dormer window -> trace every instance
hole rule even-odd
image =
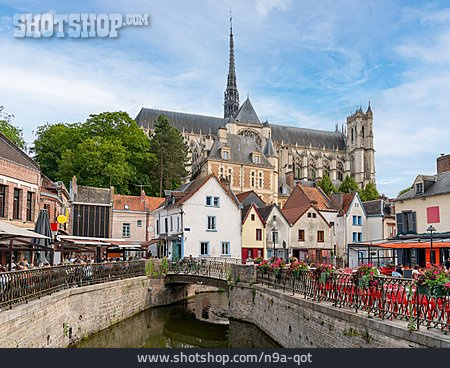
[[[260,159],[260,155],[255,153],[253,153],[252,156],[252,162],[255,164],[260,164],[261,160]]]
[[[416,194],[423,194],[423,183],[419,182],[421,183],[416,183]]]
[[[225,160],[229,160],[230,158],[230,151],[228,150],[222,149],[222,159]]]

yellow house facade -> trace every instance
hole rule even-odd
[[[242,208],[242,259],[243,263],[250,260],[260,257],[267,258],[265,223],[258,211],[257,207],[253,204]]]

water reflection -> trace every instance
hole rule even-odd
[[[209,293],[207,294],[199,294],[189,300],[168,307],[152,308],[96,334],[87,340],[80,343],[75,347],[88,348],[179,348],[196,347],[213,348],[236,347],[274,347],[278,346],[272,340],[254,325],[231,320],[230,322],[227,317],[228,305],[227,293]]]

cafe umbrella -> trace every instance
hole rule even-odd
[[[44,247],[48,249],[48,252],[42,250],[37,253],[36,262],[37,265],[43,264],[50,263],[47,257],[50,251],[52,250],[51,245],[52,233],[48,213],[49,212],[45,209],[40,210],[38,218],[35,225],[35,232],[47,237],[49,238],[41,239],[34,238],[33,243],[37,244]]]

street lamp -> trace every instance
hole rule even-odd
[[[274,225],[271,230],[272,231],[272,235],[273,251],[273,257],[277,256],[276,255],[276,245],[278,241],[278,232],[276,226],[276,222],[274,221],[273,223]]]
[[[431,225],[427,228],[427,232],[431,233],[430,234],[430,261],[433,266],[435,262],[434,258],[433,247],[433,232],[436,232],[436,229]]]

